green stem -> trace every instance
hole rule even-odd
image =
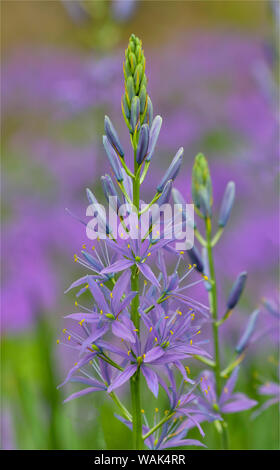
[[[113,392],[112,392],[108,395],[110,395],[114,402],[118,407],[121,411],[123,415],[127,420],[131,422],[132,420],[131,414],[129,412],[120,400],[117,395]]]
[[[143,440],[145,440],[146,439],[158,429],[173,416],[174,416],[175,412],[172,412],[172,413],[168,415],[163,418],[153,427],[143,436]]]
[[[133,438],[133,446],[135,450],[140,450],[143,448],[142,429],[141,404],[140,403],[140,371],[138,368],[137,370],[130,380],[131,397],[132,407]],[[140,178],[139,180],[138,165],[136,159],[136,146],[134,149],[134,173],[138,175],[133,181],[133,203],[139,213],[140,189]],[[140,334],[140,319],[138,310],[139,306],[139,293],[133,299],[131,303],[131,317],[138,335]],[[134,291],[139,292],[139,272],[137,267],[135,264],[131,269],[131,290]]]
[[[219,345],[219,329],[217,323],[218,318],[217,307],[217,295],[216,278],[215,273],[213,256],[212,249],[212,239],[211,241],[212,233],[211,220],[208,216],[205,220],[206,230],[206,242],[209,271],[211,283],[211,288],[209,291],[209,296],[210,308],[213,321],[212,326],[214,345],[215,367],[216,388],[217,396],[219,397],[221,393],[221,377]],[[227,425],[224,416],[224,425],[222,425],[221,435],[222,441],[222,446],[225,450],[228,448]]]

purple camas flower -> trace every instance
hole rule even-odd
[[[87,292],[87,305],[75,304],[81,310],[65,317],[77,323],[72,331],[65,329],[63,343],[77,351],[79,357],[61,385],[71,382],[77,382],[88,387],[71,395],[66,401],[94,392],[106,392],[114,401],[121,411],[120,419],[132,429],[135,449],[141,448],[144,442],[149,448],[164,448],[182,445],[203,445],[199,442],[185,438],[188,430],[195,425],[204,437],[200,423],[204,421],[222,422],[219,429],[226,444],[225,414],[242,411],[255,406],[256,402],[241,393],[233,393],[241,361],[253,335],[258,311],[254,312],[236,348],[238,354],[223,372],[220,365],[219,328],[237,304],[243,290],[246,277],[244,273],[239,276],[230,294],[225,315],[218,320],[216,284],[212,250],[229,220],[235,193],[234,183],[229,184],[223,201],[218,232],[212,236],[213,199],[212,182],[207,160],[201,153],[196,157],[192,184],[195,209],[205,224],[205,239],[192,221],[194,232],[203,249],[201,254],[197,247],[190,248],[189,255],[193,264],[186,263],[184,250],[177,252],[171,216],[161,218],[159,208],[155,218],[146,213],[156,201],[160,207],[169,201],[173,182],[181,167],[184,149],[180,148],[157,187],[152,201],[143,208],[140,197],[140,187],[146,177],[161,125],[161,119],[158,115],[152,122],[153,106],[147,91],[147,79],[145,73],[145,59],[140,39],[131,34],[124,61],[125,93],[122,102],[122,113],[129,132],[134,158],[134,169],[130,169],[121,142],[109,118],[105,117],[105,134],[103,142],[113,174],[113,179],[107,175],[101,179],[106,200],[113,195],[116,201],[113,207],[120,225],[116,233],[91,190],[86,190],[93,214],[100,223],[104,240],[100,241],[95,225],[91,227],[90,238],[97,238],[100,249],[91,254],[83,246],[82,257],[75,255],[75,260],[94,273],[87,274],[71,285],[71,289],[79,287],[78,298]],[[141,407],[140,378],[144,379],[148,389],[157,399],[160,386],[167,394],[170,406],[164,412],[160,411],[154,425],[150,427]],[[202,373],[199,393],[199,379],[191,378],[187,362],[192,359],[200,361],[211,369]],[[200,283],[204,284],[209,295],[210,309],[187,292]],[[132,408],[131,414],[115,393],[130,381]],[[214,358],[203,349],[211,337],[201,340],[200,333],[208,323],[212,325],[214,350]],[[165,252],[175,258],[175,266],[169,275],[165,260]],[[178,190],[173,190],[175,203],[184,199]],[[187,214],[183,210],[182,223],[187,225]],[[125,202],[125,216],[121,209],[121,200]],[[177,383],[175,372],[181,375],[181,383]],[[229,375],[231,375],[223,387],[221,381]],[[188,282],[192,273],[197,277]],[[175,228],[179,222],[175,219]],[[166,225],[168,230],[161,230]]]
[[[238,376],[239,368],[237,367],[233,372],[223,388],[221,395],[218,398],[217,394],[214,374],[208,370],[203,372],[202,371],[200,389],[201,387],[202,396],[197,399],[197,407],[203,412],[228,414],[226,413],[234,413],[249,409],[257,405],[256,401],[248,398],[244,393],[233,393]]]
[[[279,383],[273,382],[269,382],[269,381],[259,387],[258,391],[259,395],[261,395],[271,397],[262,405],[255,411],[252,414],[252,419],[256,418],[258,416],[264,411],[270,407],[276,404],[280,403],[280,387]]]
[[[88,199],[93,208],[93,215],[98,218],[106,237],[100,244],[100,249],[91,254],[83,246],[82,257],[75,255],[74,259],[94,274],[87,274],[73,283],[68,290],[79,287],[78,298],[89,291],[90,297],[90,306],[75,303],[80,311],[65,316],[76,323],[74,330],[63,329],[65,340],[59,341],[78,351],[79,359],[69,372],[61,385],[71,382],[77,382],[88,387],[71,395],[66,402],[92,392],[104,391],[117,402],[124,419],[131,421],[136,449],[146,438],[141,433],[152,435],[153,429],[142,428],[139,398],[139,380],[142,375],[149,389],[157,398],[160,384],[166,389],[160,373],[166,372],[176,395],[176,383],[171,369],[175,367],[181,373],[184,383],[193,384],[182,361],[197,356],[209,358],[199,341],[200,325],[194,320],[196,313],[207,319],[207,307],[183,293],[185,289],[192,287],[192,283],[184,285],[184,281],[193,271],[192,265],[182,266],[184,252],[179,253],[171,246],[175,240],[170,218],[163,221],[167,224],[169,237],[162,237],[160,217],[148,218],[148,225],[141,234],[146,212],[154,201],[158,200],[159,206],[167,202],[171,194],[172,182],[178,174],[182,162],[183,148],[179,150],[157,188],[156,195],[151,203],[140,211],[140,184],[146,175],[148,168],[145,158],[149,155],[148,165],[153,152],[161,124],[161,118],[156,118],[152,124],[152,103],[146,92],[146,78],[142,76],[142,84],[138,85],[142,65],[145,61],[140,40],[132,34],[126,54],[125,79],[127,110],[123,109],[123,116],[130,132],[135,159],[133,173],[126,164],[120,140],[109,118],[105,117],[105,132],[103,142],[117,185],[128,207],[129,221],[120,214],[118,202],[114,207],[121,223],[121,233],[114,234],[93,193],[87,189]],[[163,449],[169,445],[200,444],[196,441],[183,439],[185,433],[181,427],[174,433],[170,432],[171,428],[168,424],[162,431],[160,440]],[[193,416],[198,410],[187,411],[187,403],[195,398],[192,392],[183,399],[185,407],[178,411],[173,399],[167,417],[180,414],[180,419],[191,419],[204,435],[199,423]],[[130,414],[114,393],[130,380],[132,400],[138,400]],[[168,247],[177,260],[174,272],[168,277],[163,252]],[[120,201],[117,191],[111,178],[103,177],[102,182],[105,196],[114,195]],[[158,275],[150,265],[154,254],[158,254]],[[148,124],[139,125],[140,119],[151,123],[151,141]],[[158,223],[158,238],[154,238],[153,227]],[[145,285],[141,294],[139,287],[140,281]],[[176,302],[183,305],[179,310]],[[156,445],[149,440],[148,445]],[[129,208],[133,202],[134,208]]]

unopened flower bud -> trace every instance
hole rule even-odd
[[[110,203],[116,213],[118,211],[121,204],[120,200],[110,175],[106,175],[101,177],[102,188],[105,196],[108,202]]]
[[[150,134],[148,150],[147,154],[146,161],[150,161],[152,157],[158,138],[160,131],[162,123],[162,117],[158,115],[154,119],[150,128]]]
[[[225,227],[227,223],[231,213],[232,208],[234,203],[235,195],[235,183],[231,181],[227,185],[223,198],[220,211],[219,218],[219,226],[221,227]]]
[[[249,344],[250,340],[251,339],[254,332],[257,320],[259,314],[259,310],[255,310],[250,316],[245,330],[243,335],[242,336],[235,349],[238,354],[241,354]]]
[[[103,144],[107,155],[109,160],[110,165],[117,180],[119,182],[123,181],[123,177],[121,169],[122,169],[119,159],[115,150],[110,143],[107,137],[108,136],[103,136]]]
[[[174,180],[176,177],[180,169],[182,162],[183,155],[184,151],[183,147],[181,147],[176,154],[171,163],[160,183],[157,188],[157,192],[162,192],[165,185],[168,180]]]
[[[198,250],[194,245],[193,247],[186,252],[188,253],[191,263],[191,264],[195,265],[195,267],[199,272],[203,273],[204,271],[204,267],[202,258]]]
[[[247,272],[242,272],[237,278],[234,284],[233,285],[227,301],[227,306],[228,310],[232,310],[237,304],[238,303],[245,286],[245,284],[247,277]]]
[[[210,173],[207,161],[203,154],[200,153],[196,156],[193,168],[192,175],[192,195],[193,201],[195,205],[202,213],[204,217],[211,216],[211,208],[213,200],[212,195],[212,185]]]
[[[136,158],[138,164],[140,165],[144,160],[147,154],[149,142],[149,128],[147,124],[143,124],[141,127],[137,149]]]
[[[120,157],[124,157],[124,152],[122,147],[117,133],[111,121],[108,116],[105,116],[104,124],[105,130],[106,135],[110,142],[112,146],[116,149],[120,156]]]
[[[130,120],[132,128],[133,133],[134,132],[137,125],[139,126],[140,120],[140,102],[138,97],[136,96],[134,96],[132,100],[131,107],[131,116]]]

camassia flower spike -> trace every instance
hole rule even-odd
[[[81,278],[73,282],[67,291],[77,289],[75,304],[77,311],[66,315],[67,325],[58,341],[76,353],[77,357],[61,386],[72,382],[80,387],[64,401],[68,401],[92,393],[102,393],[112,399],[118,409],[119,419],[131,429],[134,449],[150,448],[161,449],[178,446],[204,446],[201,442],[185,436],[195,425],[204,440],[204,433],[199,422],[207,420],[224,425],[224,414],[231,410],[246,409],[254,405],[247,398],[231,394],[237,373],[235,361],[229,367],[231,375],[223,391],[221,387],[222,373],[219,362],[217,336],[218,322],[216,306],[215,280],[211,248],[212,184],[207,161],[202,154],[197,156],[193,173],[193,197],[197,212],[204,219],[207,229],[206,240],[199,233],[194,223],[192,227],[208,255],[207,263],[196,246],[189,251],[191,263],[185,261],[185,251],[177,252],[172,216],[161,218],[161,211],[169,201],[174,181],[182,165],[184,149],[180,147],[156,188],[152,201],[144,206],[140,197],[140,189],[152,161],[162,122],[160,115],[153,118],[153,105],[147,89],[146,63],[141,40],[131,34],[123,63],[124,81],[124,93],[122,99],[122,113],[129,133],[132,158],[125,158],[125,151],[110,118],[105,116],[103,143],[110,164],[111,174],[102,176],[101,181],[105,198],[109,206],[109,217],[91,190],[86,189],[91,212],[86,212],[97,222],[87,234],[91,241],[82,246],[81,256],[75,254],[74,259],[86,271]],[[203,399],[199,390],[199,379],[191,375],[189,363],[192,359],[209,366],[207,391],[203,389]],[[167,395],[168,409],[162,410],[159,403],[153,419],[144,412],[151,393],[157,400],[160,390]],[[220,230],[227,224],[234,198],[233,188],[231,183],[226,191],[220,218]],[[209,285],[210,309],[191,293],[192,287],[201,282]],[[246,281],[242,273],[231,293],[227,308],[236,306]],[[202,335],[205,324],[211,322],[214,334],[214,359],[205,347],[209,340]],[[243,351],[247,346],[254,326],[251,320],[237,348]],[[164,255],[165,251],[175,260],[171,273],[165,262]],[[173,198],[183,205],[183,197],[174,189]],[[123,391],[130,382],[129,406],[125,404],[127,396]],[[157,202],[154,219],[149,211]],[[183,209],[183,224],[187,223],[186,209]],[[114,219],[120,225],[114,230]],[[129,168],[128,161],[133,161],[133,168]],[[212,384],[215,371],[216,386]],[[161,230],[164,222],[168,230]],[[115,216],[110,218],[110,208]],[[121,389],[122,399],[117,395]]]

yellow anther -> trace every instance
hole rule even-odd
[[[103,314],[103,310],[101,308],[100,312],[101,316]]]
[[[65,328],[61,331],[64,333],[66,333],[66,328]]]
[[[89,287],[88,283],[85,287],[87,289]]]
[[[75,306],[77,307],[78,306],[78,302],[76,300],[75,302]]]
[[[76,362],[75,361],[74,366],[77,366],[79,364]]]
[[[192,320],[194,320],[195,316],[195,314],[193,312],[191,315]]]
[[[130,248],[130,244],[128,244],[127,247]]]
[[[172,336],[174,333],[171,329],[170,332]]]
[[[208,395],[208,390],[206,390],[208,389],[204,390],[205,394]]]
[[[142,357],[143,357],[144,360],[146,356],[145,352]]]
[[[158,340],[156,336],[155,338],[155,342],[158,342]]]
[[[170,316],[165,316],[164,319],[168,319],[169,317]]]
[[[139,330],[138,329],[134,329],[134,332],[139,332]]]
[[[160,410],[156,407],[155,410],[156,413]]]
[[[111,291],[110,296],[112,299],[113,297],[113,293]]]
[[[161,233],[157,230],[156,233],[158,235]]]
[[[200,329],[196,334],[197,334],[197,335],[201,333]]]
[[[85,320],[86,319],[82,319],[79,323],[81,325],[82,327],[82,325]]]
[[[206,280],[210,279],[207,277],[209,276],[204,275],[203,278]]]
[[[86,245],[84,243],[82,246],[83,249],[86,249]]]
[[[168,415],[169,413],[168,409],[167,411],[166,409],[164,412],[165,415]]]
[[[131,351],[132,350],[128,350],[127,355],[128,353],[128,357],[130,355]]]
[[[151,332],[153,328],[152,329],[152,325],[149,330],[149,332]]]
[[[192,265],[190,263],[188,266],[188,269],[191,269],[192,267]]]
[[[177,312],[181,317],[182,313],[182,312],[178,310]]]
[[[141,409],[141,413],[143,414],[145,412],[144,409]]]
[[[148,258],[151,254],[150,251],[147,255]]]
[[[92,250],[95,250],[95,246],[92,246]]]
[[[201,377],[200,381],[202,382],[203,381],[203,377]]]
[[[100,287],[103,287],[103,283],[100,283]]]
[[[69,335],[68,338],[69,342],[71,338],[71,335]]]
[[[183,256],[184,252],[185,251],[180,251],[180,255],[181,253]]]
[[[185,368],[188,374],[190,374],[190,368],[187,366],[185,366]]]
[[[140,228],[138,227],[140,226],[136,225],[136,229]]]
[[[100,237],[98,235],[97,237],[97,241],[99,242],[100,241]]]
[[[147,286],[147,282],[148,281],[144,280],[144,285]]]
[[[58,345],[60,342],[60,340],[58,338],[56,342],[57,342]]]
[[[122,231],[120,235],[121,237],[122,239],[124,235]]]
[[[197,266],[197,264],[193,264],[193,267],[196,268]]]
[[[190,341],[190,345],[194,344],[193,343],[192,338]]]

